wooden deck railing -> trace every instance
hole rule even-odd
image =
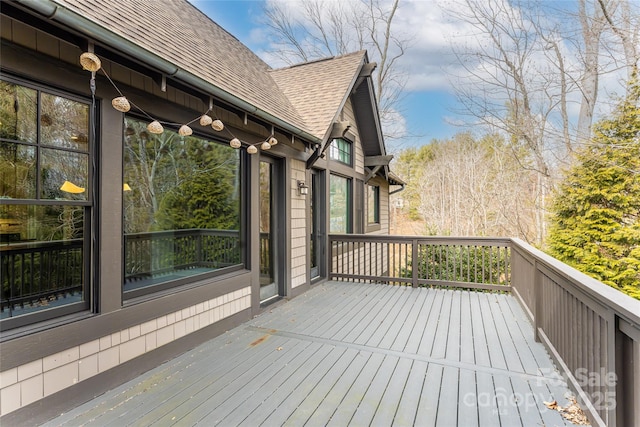
[[[359,235],[330,235],[330,279],[419,286],[429,286],[476,289],[483,291],[505,291],[513,293],[525,309],[534,327],[536,339],[542,342],[555,360],[563,378],[571,387],[594,425],[622,427],[640,425],[640,316],[640,302],[575,270],[518,239],[411,237]]]
[[[330,236],[331,258],[330,278],[334,280],[367,281],[382,283],[422,286],[426,285],[506,291],[510,291],[510,239],[414,237],[357,235]]]

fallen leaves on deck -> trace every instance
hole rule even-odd
[[[576,425],[584,425],[588,426],[590,423],[583,411],[579,406],[575,398],[576,397],[569,397],[568,399],[570,403],[566,406],[559,406],[556,400],[549,402],[543,402],[547,407],[552,410],[556,410],[566,419]]]

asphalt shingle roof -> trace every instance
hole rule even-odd
[[[314,61],[270,71],[272,77],[305,121],[310,133],[321,138],[325,135],[355,80],[360,67],[363,63],[366,52],[361,51],[350,54]]]
[[[306,124],[286,96],[280,91],[268,72],[270,67],[242,43],[185,0],[54,0],[60,5],[68,8],[121,37],[146,49],[154,54],[275,116],[303,130],[307,129]]]
[[[165,60],[282,120],[319,138],[323,138],[332,121],[348,92],[365,55],[364,51],[337,57],[324,59],[277,70],[273,70],[247,47],[186,0],[53,0],[58,4],[80,15],[122,38],[143,48]]]

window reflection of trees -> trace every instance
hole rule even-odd
[[[127,117],[125,133],[125,162],[124,181],[132,190],[125,195],[125,232],[130,233],[177,229],[198,228],[239,230],[239,152],[233,148],[197,137],[181,137],[177,133],[166,130],[160,135],[149,134],[146,130],[145,123]]]
[[[39,200],[87,201],[89,183],[89,139],[89,108],[88,104],[64,97],[43,92],[8,81],[0,81],[0,196],[7,205],[11,199],[33,200],[33,205],[40,204]],[[21,241],[73,239],[83,235],[85,206],[43,206],[35,210],[25,205],[21,207],[3,207],[2,217],[13,224],[10,239]],[[66,180],[86,190],[76,194],[64,192],[60,189]],[[38,103],[40,103],[40,121],[38,122]]]

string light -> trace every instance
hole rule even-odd
[[[217,131],[222,131],[224,128],[224,124],[218,118],[211,123],[212,128]]]
[[[164,130],[162,124],[179,126],[180,124],[175,123],[161,122],[151,116],[125,96],[102,67],[100,58],[93,53],[87,52],[81,54],[80,61],[82,68],[94,73],[100,69],[108,80],[116,90],[120,96],[116,97],[112,99],[112,107],[118,111],[125,113],[131,110],[132,106],[141,112],[151,120],[147,127],[148,132],[155,134],[162,134]],[[211,106],[205,113],[187,123],[180,126],[178,132],[179,136],[188,136],[193,134],[193,130],[189,125],[197,120],[201,126],[211,126],[213,130],[220,132],[226,129],[227,132],[231,137],[229,144],[232,148],[237,149],[241,148],[243,144],[224,124],[221,120],[212,118],[209,114],[212,110]],[[258,150],[256,145],[260,145],[261,150],[268,150],[278,143],[277,139],[272,135],[265,140],[252,144],[247,144],[246,150],[248,154],[255,154]]]
[[[213,120],[209,115],[205,114],[203,114],[200,118],[200,122],[199,120],[200,125],[205,126],[209,126],[211,123],[212,125]]]
[[[162,134],[164,130],[162,125],[156,120],[153,121],[147,125],[147,129],[150,133],[157,134]]]
[[[178,132],[180,136],[187,136],[192,135],[193,131],[188,125],[182,125],[179,130]]]

